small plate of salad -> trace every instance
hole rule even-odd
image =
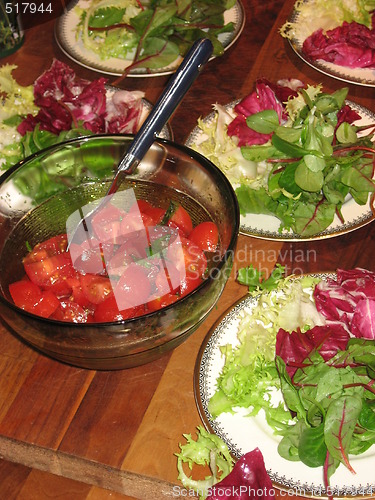
[[[375,128],[375,113],[347,100],[348,88],[343,88],[331,94],[325,92],[321,85],[309,86],[298,80],[284,80],[274,83],[263,78],[255,82],[254,89],[249,95],[225,105],[215,104],[213,112],[203,118],[199,118],[197,125],[184,143],[208,158],[222,170],[232,183],[239,202],[241,218],[240,231],[244,234],[264,239],[287,241],[313,240],[339,236],[364,226],[374,220],[373,200],[375,189],[373,162],[375,154],[373,135]]]
[[[173,73],[181,62],[184,55],[195,40],[204,37],[209,37],[214,46],[213,57],[221,56],[226,50],[236,42],[243,30],[245,23],[245,13],[240,0],[203,1],[197,6],[192,2],[191,11],[184,7],[180,13],[178,4],[173,2],[167,3],[160,1],[153,2],[152,9],[148,2],[136,0],[125,0],[121,2],[102,0],[74,0],[64,15],[59,18],[55,26],[55,38],[61,50],[71,59],[84,67],[110,75],[121,77],[149,77],[167,75]]]
[[[349,1],[341,0],[297,0],[290,16],[286,23],[280,28],[280,34],[287,39],[295,53],[306,63],[322,73],[342,81],[371,87],[375,87],[375,52],[374,48],[375,30],[372,11],[374,10],[375,4],[373,0],[353,0]]]
[[[369,311],[374,311],[375,299],[375,273],[364,269],[340,270],[335,273],[325,273],[284,277],[279,266],[274,280],[272,276],[260,286],[249,286],[250,293],[232,306],[209,331],[200,349],[194,373],[194,388],[198,410],[206,428],[224,440],[236,460],[257,446],[262,452],[267,470],[274,485],[295,495],[331,498],[352,497],[369,498],[375,494],[374,470],[375,462],[374,358],[375,354],[374,320]],[[254,270],[251,266],[240,270],[238,279],[245,284],[254,282]]]

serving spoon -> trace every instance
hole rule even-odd
[[[85,232],[89,232],[90,223],[94,215],[108,203],[111,198],[117,191],[125,176],[134,172],[138,165],[150,148],[156,137],[165,125],[172,114],[176,109],[187,92],[212,54],[213,46],[210,40],[204,38],[195,42],[172,77],[164,90],[146,118],[139,130],[135,135],[129,147],[119,163],[111,184],[106,194],[95,208],[84,216],[81,210],[81,218],[76,226],[72,231],[68,232],[68,249],[72,243],[77,243],[77,235],[82,233],[82,228]]]

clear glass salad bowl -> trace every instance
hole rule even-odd
[[[137,197],[163,208],[172,200],[182,205],[190,214],[195,225],[208,218],[215,222],[219,231],[219,243],[207,277],[197,288],[172,304],[156,311],[126,320],[103,323],[74,323],[36,316],[14,305],[9,292],[9,284],[21,279],[23,274],[22,259],[35,244],[66,231],[67,218],[84,205],[105,195],[117,163],[132,140],[132,136],[104,135],[75,139],[41,151],[6,171],[0,178],[0,314],[11,330],[32,347],[56,360],[87,369],[107,370],[122,369],[150,362],[183,342],[204,320],[219,298],[230,273],[239,229],[239,211],[234,191],[225,176],[208,160],[188,148],[164,139],[157,139],[135,172],[126,179],[124,189],[131,187]]]

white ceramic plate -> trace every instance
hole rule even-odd
[[[312,60],[302,50],[304,39],[298,37],[295,37],[288,40],[292,48],[301,59],[310,66],[324,74],[342,81],[366,86],[375,87],[375,69],[363,68],[351,68],[337,65],[320,59],[318,60]],[[294,10],[293,11],[288,21],[298,24],[298,19],[299,15],[298,11]],[[309,0],[305,0],[307,3]]]
[[[89,5],[89,0],[75,0],[67,12],[58,19],[55,26],[55,38],[61,50],[71,59],[82,66],[102,73],[114,76],[121,76],[126,68],[132,62],[117,58],[112,58],[105,60],[101,60],[94,52],[90,51],[83,45],[82,41],[76,39],[76,28],[79,22],[79,17],[74,8],[77,5]],[[234,44],[242,32],[245,24],[245,13],[240,0],[237,0],[235,6],[225,12],[224,17],[225,23],[234,22],[234,31],[230,33],[226,33],[220,34],[218,38],[226,50]],[[142,68],[131,70],[128,77],[150,77],[166,75],[173,73],[178,67],[182,60],[180,57],[176,61],[167,67],[152,71]]]
[[[249,296],[239,301],[227,311],[206,336],[197,359],[194,376],[194,387],[196,401],[199,413],[206,428],[219,436],[225,441],[234,457],[239,458],[245,453],[258,447],[262,452],[267,470],[274,485],[282,490],[289,492],[290,496],[311,496],[319,498],[326,498],[326,492],[324,486],[322,468],[310,468],[300,462],[292,462],[282,458],[278,453],[277,447],[281,437],[273,436],[273,431],[268,425],[262,411],[255,417],[247,417],[245,408],[233,414],[225,413],[216,418],[211,415],[208,409],[208,402],[215,392],[216,388],[216,381],[224,365],[224,361],[219,348],[228,343],[238,345],[237,332],[240,314],[245,312],[251,315],[251,310],[256,304],[256,298]],[[331,479],[331,487],[336,497],[354,498],[367,498],[375,494],[374,472],[375,468],[375,445],[360,456],[350,457],[350,462],[356,472],[355,476],[341,464]],[[334,277],[334,274],[318,274],[323,279],[328,276]],[[279,395],[280,401],[282,396],[280,391]]]
[[[250,236],[268,240],[289,241],[309,241],[333,237],[345,234],[362,227],[374,220],[375,216],[372,212],[368,204],[363,206],[358,205],[351,197],[342,205],[342,213],[345,222],[343,224],[336,215],[331,225],[325,230],[312,236],[304,237],[295,233],[286,231],[279,233],[280,220],[273,216],[260,214],[248,214],[240,216],[240,232]],[[352,102],[347,101],[349,105],[363,117],[354,124],[358,125],[366,125],[375,123],[375,113]],[[194,149],[194,144],[198,144],[208,138],[197,125],[192,131],[185,142],[186,145]],[[215,112],[213,112],[203,119],[204,122],[209,123],[215,118]],[[238,101],[234,101],[225,107],[231,111]],[[233,185],[234,189],[239,186]]]

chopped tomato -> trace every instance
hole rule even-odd
[[[105,300],[101,303],[97,305],[94,314],[94,321],[101,322],[106,322],[121,321],[132,318],[138,315],[144,314],[144,310],[143,306],[133,307],[127,309],[119,310],[115,296],[112,295]]]
[[[152,223],[153,224],[148,224],[155,226],[161,223],[166,211],[164,209],[156,207],[153,207],[146,212],[146,215],[151,219]]]
[[[145,221],[145,225],[155,225],[160,224],[165,213],[165,209],[159,208],[160,207],[155,207],[150,203],[145,200],[139,200],[130,208],[129,213],[139,210],[144,221]]]
[[[114,293],[120,310],[126,309],[130,307],[135,307],[146,303],[151,293],[151,285],[147,275],[147,269],[136,263],[132,263],[126,267],[115,288]]]
[[[206,221],[199,224],[195,227],[193,229],[189,236],[189,240],[193,242],[204,251],[211,252],[216,251],[218,243],[219,237],[219,233],[218,228],[216,224],[210,221]]]
[[[128,213],[122,220],[120,224],[120,230],[122,238],[122,242],[126,241],[129,237],[133,237],[134,234],[142,233],[146,234],[145,225],[150,225],[152,221],[149,218],[148,222],[146,219],[144,220],[141,213],[134,211]],[[144,216],[145,218],[148,216]]]
[[[71,294],[71,300],[72,300],[76,303],[85,308],[91,305],[90,301],[83,291],[81,281],[79,277],[80,276],[73,278],[68,278],[67,281],[68,285],[70,286],[72,291]]]
[[[188,212],[180,204],[167,223],[171,227],[176,227],[182,231],[185,236],[189,236],[193,228],[192,220]]]
[[[86,274],[80,276],[80,280],[83,294],[91,304],[98,304],[102,302],[107,298],[113,293],[111,282],[109,278],[103,276],[92,274]]]
[[[29,312],[33,312],[36,305],[40,300],[42,296],[42,292],[40,288],[29,280],[20,280],[9,285],[9,291],[14,302],[17,306]]]
[[[105,261],[113,251],[113,245],[108,243],[101,244],[95,237],[90,239],[86,240],[80,244],[77,244],[72,242],[69,247],[69,252],[74,267],[78,272],[100,274],[105,271]]]
[[[49,317],[56,311],[60,304],[60,302],[54,293],[48,290],[42,292],[42,296],[40,300],[36,306],[33,312],[37,315],[47,318]]]
[[[67,246],[67,234],[62,234],[50,238],[43,242],[36,244],[32,251],[27,255],[25,259],[29,262],[39,261],[48,257],[66,252]]]
[[[26,310],[45,317],[79,323],[96,321],[101,322],[121,321],[156,310],[171,304],[197,287],[204,279],[207,268],[206,251],[214,251],[218,242],[218,232],[216,226],[209,222],[200,224],[194,230],[190,215],[182,206],[178,206],[168,222],[164,224],[166,210],[155,206],[144,200],[138,200],[127,212],[110,204],[95,214],[92,223],[93,234],[85,232],[85,241],[79,245],[71,242],[69,248],[66,234],[58,235],[36,245],[23,260],[25,275],[23,279],[10,285],[9,290],[15,304]]]
[[[140,211],[141,212],[146,213],[148,210],[153,208],[153,205],[149,202],[145,200],[141,199],[139,199],[130,207],[129,212],[136,212]]]
[[[102,208],[93,216],[92,223],[93,236],[96,236],[100,243],[109,242],[113,244],[118,244],[122,242],[122,234],[121,223],[123,219],[127,217],[127,213],[111,204],[107,204],[104,208]]]
[[[66,301],[61,301],[59,306],[51,317],[56,320],[77,323],[87,323],[89,320],[89,312],[81,306],[70,300],[64,300]]]
[[[30,281],[24,279],[10,284],[9,289],[10,293],[15,304],[19,307],[34,314],[47,318],[57,309],[60,303],[56,296],[51,291],[43,291],[36,285]]]
[[[77,273],[73,266],[70,258],[67,253],[62,253],[45,258],[39,261],[29,260],[30,253],[23,261],[25,271],[31,281],[43,289],[49,289],[54,292],[57,296],[68,296],[71,292],[71,288],[67,282],[67,278],[75,277]]]

